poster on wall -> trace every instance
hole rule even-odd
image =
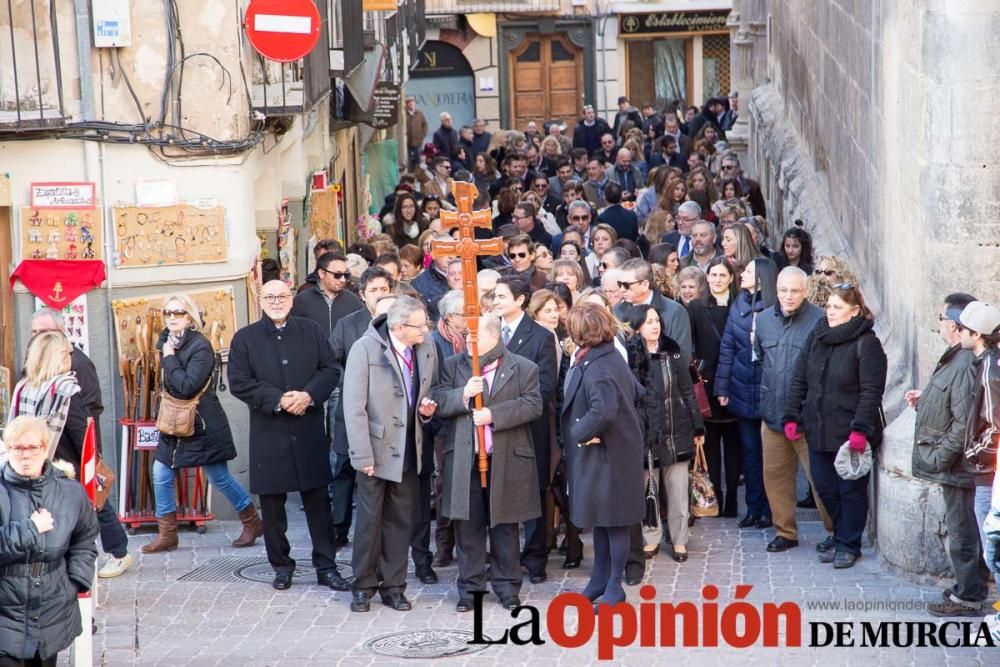
[[[21,259],[46,260],[90,260],[103,258],[102,240],[103,226],[103,218],[101,208],[75,208],[47,209],[32,206],[21,208]]]
[[[92,182],[38,182],[30,184],[30,199],[32,208],[41,209],[93,209],[96,205],[96,185]]]
[[[82,294],[64,306],[60,311],[63,317],[64,325],[64,330],[71,344],[85,354],[90,356],[89,339],[89,321],[86,294]],[[35,297],[35,311],[49,306],[40,299]]]
[[[228,246],[225,224],[225,212],[222,206],[203,209],[187,204],[180,204],[172,206],[143,208],[131,206],[114,208],[116,254],[115,265],[119,268],[129,268],[224,262],[228,260]]]

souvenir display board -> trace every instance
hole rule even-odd
[[[61,310],[64,322],[64,330],[70,343],[85,354],[90,356],[89,339],[89,321],[86,294],[82,294],[64,306]],[[35,311],[49,306],[35,296]]]
[[[191,205],[180,204],[173,206],[145,208],[135,207],[117,207],[113,209],[115,230],[116,252],[115,264],[119,268],[128,268],[224,262],[228,260],[228,244],[226,235],[224,207],[199,208]]]
[[[146,346],[145,338],[140,339],[138,332],[142,332],[152,325],[154,344],[162,329],[162,303],[165,295],[153,295],[113,301],[114,322],[119,360],[135,360],[141,356],[140,349]],[[208,337],[217,352],[227,351],[236,328],[235,303],[232,288],[227,288],[186,292],[198,305],[203,322],[202,333]]]
[[[29,259],[70,260],[85,260],[102,259],[102,212],[100,208],[67,209],[48,209],[25,207],[21,211],[21,258],[25,260]]]
[[[324,190],[312,191],[309,200],[309,225],[310,235],[320,239],[339,239],[338,217],[339,213],[338,207],[339,187],[330,187]]]

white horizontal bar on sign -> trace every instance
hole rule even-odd
[[[312,31],[311,18],[307,16],[298,16],[259,14],[254,17],[254,30],[258,32],[288,33],[301,34],[310,34]]]

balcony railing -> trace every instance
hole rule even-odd
[[[28,130],[65,125],[65,108],[60,60],[59,25],[56,0],[8,0],[0,4],[0,130]]]

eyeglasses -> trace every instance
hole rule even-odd
[[[178,309],[173,310],[165,309],[161,312],[164,318],[179,317],[183,317],[187,315],[187,311]]]
[[[828,269],[826,270],[818,269],[818,268],[814,270],[814,275],[824,275],[828,277],[835,275],[837,271]]]
[[[419,330],[427,331],[427,325],[426,320],[423,324],[419,325],[412,324],[403,322],[401,325],[407,327]]]
[[[273,304],[284,303],[291,299],[291,296],[287,294],[281,295],[265,295],[261,297],[261,300],[269,304]]]
[[[946,316],[942,315],[938,315],[938,321],[941,322],[948,321],[952,322],[955,321]]]
[[[337,280],[348,280],[351,276],[351,272],[337,272],[329,271],[325,269],[320,269],[325,273],[332,276]]]
[[[528,252],[512,252],[507,254],[510,259],[523,259],[529,256]]]
[[[833,289],[846,290],[850,290],[854,289],[854,285],[850,283],[838,283],[831,286]]]
[[[631,288],[631,286],[636,284],[640,281],[618,281],[618,286],[622,289],[626,290]]]
[[[580,221],[589,221],[591,216],[587,215],[578,215],[576,216],[569,216],[570,221],[571,220]]]
[[[721,170],[726,171],[736,170],[734,169],[737,168],[733,165],[722,165]]]
[[[606,262],[600,262],[599,264],[599,268],[605,270],[606,270],[609,268]]]
[[[36,446],[11,446],[6,450],[18,456],[31,456],[36,454],[46,448],[40,444]]]

